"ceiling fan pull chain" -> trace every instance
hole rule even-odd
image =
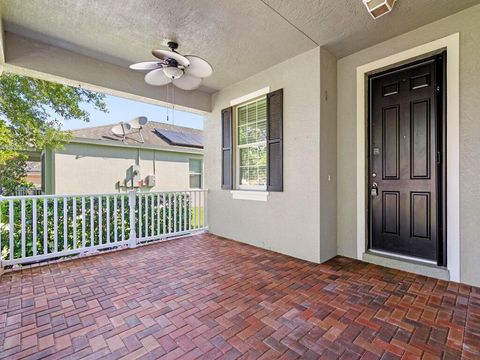
[[[172,87],[172,124],[175,125],[175,87]]]

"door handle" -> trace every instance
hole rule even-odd
[[[378,196],[378,184],[375,182],[373,182],[371,188],[371,196],[374,197]]]

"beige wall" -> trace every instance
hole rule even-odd
[[[152,188],[142,188],[143,191],[178,190],[184,190],[189,188],[189,158],[202,158],[202,155],[149,150],[145,149],[126,148],[95,145],[70,143],[64,149],[56,151],[54,158],[54,190],[56,194],[112,193],[118,191],[115,185],[117,181],[125,179],[128,168],[139,163],[142,179],[149,175],[156,175],[156,186]]]
[[[362,65],[454,33],[460,32],[460,220],[461,282],[480,285],[480,267],[477,262],[480,255],[480,244],[478,240],[480,225],[478,218],[480,211],[480,180],[478,168],[478,162],[480,158],[480,123],[478,119],[480,76],[480,6],[475,6],[451,16],[356,53],[339,60],[337,69],[338,105],[338,144],[337,148],[338,166],[337,172],[338,222],[337,230],[338,242],[338,253],[345,256],[356,257],[357,252],[356,227],[356,130],[356,68]]]
[[[320,238],[320,193],[321,185],[320,176],[326,180],[330,172],[333,180],[335,175],[335,138],[320,149],[320,87],[320,75],[321,60],[320,48],[315,48],[223,90],[214,95],[212,104],[213,112],[205,118],[205,164],[206,186],[209,190],[209,207],[208,211],[209,229],[212,233],[307,260],[317,262],[332,255],[332,250],[325,246],[325,255],[321,257]],[[220,115],[221,109],[228,107],[232,100],[268,86],[271,91],[284,88],[284,192],[270,192],[267,202],[233,199],[229,190],[221,190],[221,126]],[[323,112],[328,119],[324,125],[326,131],[335,131],[335,58],[329,54],[325,54],[326,58],[321,67],[332,71],[322,84],[322,89],[331,91],[331,98],[327,101],[322,100],[322,104],[334,104]],[[333,219],[336,210],[334,184],[323,184],[334,192],[332,198],[324,197],[331,205]],[[333,146],[332,154],[322,160],[322,176],[320,168],[320,153]],[[336,253],[335,228],[326,228],[325,233],[332,235],[333,248]],[[328,215],[327,206],[324,213]]]

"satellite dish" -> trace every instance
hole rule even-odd
[[[113,134],[118,136],[122,137],[122,141],[125,141],[126,139],[126,135],[131,132],[132,127],[129,123],[125,123],[121,122],[120,124],[113,126],[111,130]]]
[[[139,116],[141,117],[137,117],[131,120],[128,124],[129,125],[134,129],[140,129],[147,124],[148,120],[147,117],[143,116]]]
[[[115,135],[122,137],[122,141],[125,142],[127,134],[138,133],[140,137],[140,142],[144,144],[144,140],[142,132],[142,128],[147,124],[148,120],[146,116],[142,116],[132,119],[129,123],[122,122],[112,127],[111,131]]]

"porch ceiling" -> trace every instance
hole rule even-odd
[[[393,12],[374,21],[367,12],[361,0],[303,0],[300,7],[298,1],[280,0],[262,0],[319,44],[325,47],[339,58],[386,40],[480,3],[480,0],[401,0],[397,1]]]
[[[167,38],[179,41],[181,53],[198,55],[210,61],[215,70],[214,75],[204,81],[204,86],[199,93],[206,95],[239,81],[318,45],[325,46],[338,58],[477,4],[480,0],[402,0],[398,2],[393,13],[374,21],[366,11],[361,0],[304,0],[300,1],[268,0],[221,1],[211,0],[158,1],[154,0],[109,0],[95,1],[91,0],[35,1],[12,0],[3,2],[2,16],[5,31],[77,53],[100,61],[118,66],[126,71],[129,64],[153,58],[150,54],[151,49],[161,47]],[[205,111],[204,106],[191,106]]]

